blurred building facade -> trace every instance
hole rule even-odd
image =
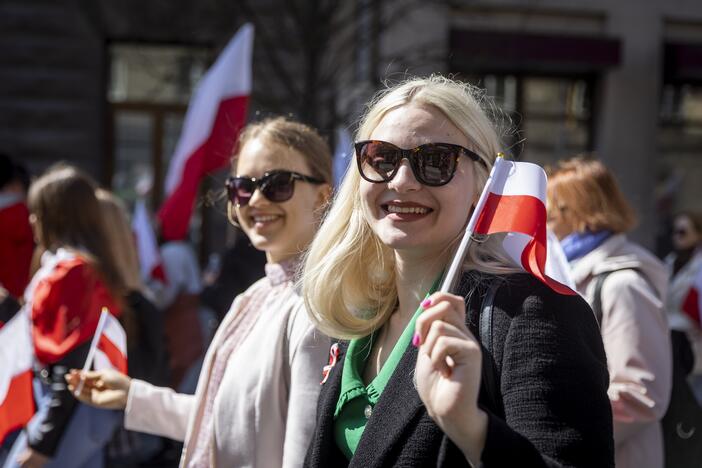
[[[593,152],[613,168],[642,219],[635,236],[651,248],[664,235],[666,219],[675,208],[700,208],[702,171],[702,2],[691,0],[498,1],[340,0],[183,1],[89,0],[1,0],[0,15],[0,149],[20,158],[36,173],[59,159],[79,164],[128,200],[135,198],[135,187],[150,185],[152,209],[161,202],[163,180],[191,92],[220,49],[244,21],[255,22],[254,83],[251,120],[275,113],[291,114],[314,125],[331,137],[337,125],[354,126],[365,102],[382,81],[435,72],[449,73],[485,88],[505,112],[498,116],[505,127],[505,141],[517,157],[545,164],[583,152]],[[222,245],[226,223],[221,211],[200,209],[193,236],[203,245],[202,259],[211,245]],[[224,175],[215,175],[204,188],[220,186]]]

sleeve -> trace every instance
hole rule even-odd
[[[593,312],[580,296],[562,296],[544,288],[541,293],[530,296],[521,304],[521,311],[506,311],[512,318],[505,334],[500,383],[504,412],[504,419],[488,411],[488,427],[485,445],[481,458],[484,467],[520,466],[541,467],[613,467],[612,418],[607,393],[608,380],[605,355]]]
[[[614,418],[614,436],[616,445],[625,441],[639,430],[662,418],[668,406],[672,385],[672,350],[662,303],[642,276],[634,270],[623,270],[611,274],[603,284],[602,293],[602,336],[608,359],[610,374],[610,386],[608,391]]]
[[[300,307],[297,311],[290,338],[290,387],[283,453],[283,467],[297,467],[302,466],[315,426],[318,394],[320,390],[321,371],[329,348],[329,339],[311,325],[307,319],[305,309]]]
[[[47,457],[51,457],[56,453],[62,436],[79,403],[68,390],[64,376],[72,368],[80,368],[84,364],[89,348],[89,343],[85,343],[64,356],[61,360],[49,366],[45,370],[48,381],[47,389],[49,401],[48,408],[42,419],[33,429],[28,431],[28,446]]]
[[[134,378],[131,383],[125,410],[125,429],[132,430],[167,437],[180,442],[184,441],[191,415],[195,409],[195,395],[178,394],[170,388],[154,386],[148,383]]]

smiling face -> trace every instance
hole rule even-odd
[[[320,208],[326,200],[330,187],[325,184],[317,185],[296,180],[292,199],[279,203],[271,202],[257,189],[246,206],[236,207],[236,214],[239,224],[254,246],[258,249],[266,252],[268,262],[274,263],[296,256],[307,247],[316,232],[318,221],[316,210]],[[306,175],[312,175],[303,155],[292,149],[268,142],[263,138],[252,138],[240,149],[236,165],[236,176],[260,178],[266,173],[276,170],[294,171]]]
[[[443,254],[467,223],[471,207],[476,201],[475,181],[472,161],[468,157],[460,156],[454,178],[448,184],[438,187],[424,186],[416,180],[407,160],[403,160],[401,166],[393,179],[386,183],[372,183],[365,180],[360,180],[360,191],[365,217],[373,231],[383,243],[397,251],[403,251],[422,256]],[[467,137],[440,111],[432,106],[410,103],[387,113],[370,135],[370,139],[386,141],[404,149],[410,149],[426,143],[450,143],[473,149]]]

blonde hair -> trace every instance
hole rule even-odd
[[[143,290],[143,284],[140,273],[139,261],[133,233],[130,225],[129,216],[122,201],[109,191],[100,188],[95,191],[102,213],[110,227],[107,232],[109,246],[116,261],[116,266],[128,290]]]
[[[249,124],[242,131],[239,137],[235,153],[232,158],[232,173],[235,173],[239,153],[246,143],[255,139],[260,139],[272,144],[293,150],[302,156],[311,176],[322,180],[328,184],[332,184],[332,154],[329,146],[322,136],[313,128],[307,125],[280,116],[265,119],[259,122]],[[232,204],[228,202],[227,207],[228,220],[233,224],[237,225]]]
[[[369,226],[364,212],[359,188],[361,179],[357,170],[349,170],[346,175],[331,207],[307,254],[302,281],[302,289],[309,316],[319,329],[330,336],[348,338],[364,336],[383,325],[395,308],[398,300],[395,282],[395,261],[392,249],[382,243]],[[442,111],[449,120],[469,138],[472,150],[478,154],[484,164],[472,162],[475,178],[474,196],[481,193],[497,154],[503,149],[496,127],[488,116],[495,108],[483,91],[469,84],[436,75],[425,78],[411,79],[381,91],[369,104],[356,135],[357,141],[369,139],[373,131],[389,111],[411,103],[431,106]],[[468,253],[464,268],[493,273],[503,273],[517,271],[498,247],[502,240],[494,236],[481,243],[474,243]],[[453,243],[447,246],[447,252],[461,236],[460,232]]]
[[[608,230],[614,233],[626,233],[636,225],[636,217],[634,211],[623,195],[613,174],[600,161],[581,155],[558,163],[555,168],[548,168],[549,180],[547,192],[547,205],[549,210],[559,210],[562,220],[571,232],[578,232]]]

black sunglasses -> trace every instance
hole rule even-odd
[[[272,202],[279,203],[290,200],[294,193],[294,186],[295,180],[298,180],[314,184],[322,184],[326,182],[316,178],[291,171],[281,170],[275,170],[266,173],[260,178],[236,177],[230,176],[225,183],[229,201],[239,207],[247,205],[257,188],[261,191],[265,198]]]
[[[396,175],[403,159],[407,159],[415,177],[420,183],[429,186],[441,186],[450,182],[456,171],[459,156],[464,155],[477,162],[485,164],[483,160],[475,153],[459,145],[444,143],[429,143],[410,149],[403,149],[385,141],[375,140],[368,140],[355,143],[356,158],[360,175],[369,182],[378,183],[388,182]]]

